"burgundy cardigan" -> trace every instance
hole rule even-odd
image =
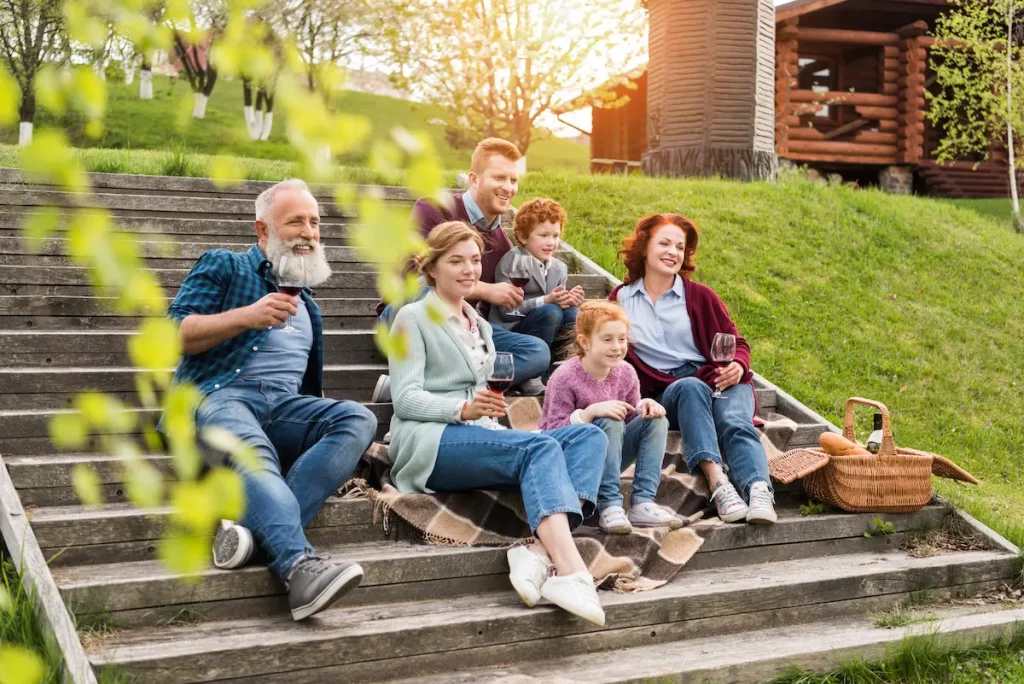
[[[695,345],[705,359],[711,359],[711,345],[716,333],[728,333],[736,336],[736,351],[734,360],[742,365],[745,372],[740,382],[753,385],[753,375],[750,370],[750,347],[746,340],[741,336],[718,295],[707,286],[683,277],[685,299]],[[678,379],[644,363],[630,345],[626,357],[636,369],[639,377],[643,396],[653,396]],[[717,376],[715,370],[720,364],[704,363],[698,370],[696,376],[713,388]],[[608,299],[616,302],[621,284],[612,290]]]

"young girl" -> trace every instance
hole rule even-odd
[[[540,428],[548,430],[572,424],[594,423],[608,435],[608,445],[597,501],[600,528],[606,533],[629,534],[633,527],[682,526],[682,520],[654,502],[659,483],[668,429],[665,409],[652,399],[641,399],[639,381],[635,369],[625,361],[628,343],[629,322],[620,307],[608,301],[588,301],[581,306],[576,322],[577,355],[559,367],[548,382]],[[636,462],[629,515],[624,512],[620,483],[621,471]]]

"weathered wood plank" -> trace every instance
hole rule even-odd
[[[48,639],[52,640],[62,657],[63,676],[76,684],[96,684],[96,679],[75,628],[74,623],[60,595],[5,465],[4,460],[0,456],[0,533],[21,578],[23,590],[35,596],[35,609]]]

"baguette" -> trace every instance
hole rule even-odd
[[[831,456],[870,455],[870,452],[856,443],[847,439],[841,435],[829,432],[824,432],[819,437],[819,444],[824,451]]]

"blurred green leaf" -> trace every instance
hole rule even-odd
[[[181,352],[181,345],[178,326],[175,321],[165,318],[147,318],[140,326],[136,335],[131,338],[128,345],[130,358],[135,367],[152,370],[162,370],[174,368],[180,360]]]
[[[5,587],[0,586],[0,613],[9,613],[13,608],[13,602],[11,597]]]
[[[194,418],[196,410],[202,399],[202,395],[195,386],[187,383],[174,384],[168,391],[164,398],[163,430],[168,440],[175,470],[180,480],[194,480],[200,468],[201,456],[195,444],[196,431]]]
[[[208,172],[214,184],[219,188],[227,188],[236,185],[245,179],[246,170],[242,164],[236,158],[225,155],[219,155],[212,159]]]
[[[85,506],[94,506],[102,504],[104,500],[102,495],[100,479],[95,470],[90,466],[84,463],[78,463],[72,471],[72,482],[75,493]]]
[[[254,449],[228,430],[218,426],[210,426],[204,428],[201,435],[203,441],[212,448],[230,455],[233,463],[245,471],[254,472],[259,469],[259,461]]]
[[[82,449],[85,445],[89,436],[87,425],[79,413],[62,413],[54,416],[50,421],[49,428],[51,442],[60,449],[67,450]]]
[[[77,105],[88,120],[101,120],[105,114],[107,101],[107,89],[106,82],[89,66],[80,66],[74,70],[71,83],[72,91]]]
[[[207,488],[212,499],[217,505],[215,512],[215,524],[218,519],[240,520],[244,514],[246,501],[242,477],[236,472],[226,467],[219,467],[211,470],[203,479],[203,485]]]
[[[59,67],[54,64],[45,64],[38,70],[34,83],[36,99],[39,105],[57,115],[63,116],[67,109],[67,95],[63,75]]]
[[[406,358],[408,354],[406,333],[402,328],[397,326],[389,330],[388,326],[381,324],[377,324],[375,331],[375,341],[378,348],[387,358],[391,359],[400,360]]]
[[[36,209],[26,217],[22,225],[22,229],[28,245],[33,252],[38,252],[42,250],[46,239],[50,237],[58,228],[60,219],[60,213],[57,207],[45,206]]]
[[[142,372],[136,372],[134,380],[140,404],[147,408],[156,408],[158,402],[156,392],[153,383],[153,378],[152,373]]]
[[[122,434],[129,431],[136,426],[137,415],[128,409],[122,402],[106,394],[98,392],[85,392],[76,396],[74,406],[79,410],[84,421],[98,431]]]
[[[19,115],[18,109],[20,104],[21,98],[20,88],[17,82],[10,74],[4,65],[0,65],[0,126],[8,126],[13,124],[18,121]]]
[[[82,171],[65,136],[62,132],[51,129],[43,129],[35,134],[31,143],[20,149],[20,158],[21,168],[30,182],[58,185],[71,192],[85,192],[89,186],[88,179]]]
[[[104,22],[90,12],[90,8],[85,3],[74,0],[64,0],[64,24],[67,28],[70,36],[79,42],[97,48],[103,45],[107,37],[107,28]]]
[[[176,572],[194,576],[208,567],[210,559],[210,536],[201,536],[180,531],[172,531],[159,541],[157,547],[157,556],[165,566]]]
[[[406,185],[415,196],[436,198],[443,182],[443,170],[437,158],[433,156],[426,156],[415,159],[409,166],[406,173]]]
[[[219,503],[215,498],[216,492],[202,483],[196,482],[177,482],[172,485],[171,492],[172,517],[177,524],[197,534],[205,534],[214,528],[219,519],[218,515]]]
[[[388,183],[400,183],[402,176],[402,166],[404,159],[402,151],[396,144],[388,140],[380,139],[373,142],[368,158],[368,164],[370,168],[385,178]]]
[[[42,680],[46,672],[44,663],[40,656],[33,652],[20,646],[5,644],[0,644],[0,684],[36,684]]]
[[[126,493],[130,501],[137,506],[143,508],[154,508],[162,505],[164,498],[164,475],[147,461],[139,457],[127,460],[124,470]]]
[[[392,206],[373,198],[365,197],[360,200],[359,222],[352,230],[350,239],[360,259],[366,262],[383,264],[382,268],[399,269],[407,264],[411,256],[419,252],[426,245],[418,232],[412,228],[408,211],[396,206]]]
[[[428,300],[427,305],[427,309],[428,319],[432,322],[438,325],[443,325],[447,318],[447,313],[437,303]]]
[[[164,442],[159,432],[151,425],[146,425],[143,429],[143,436],[146,447],[150,452],[160,452],[164,450]]]
[[[394,141],[406,154],[415,156],[419,154],[423,149],[420,139],[415,135],[403,127],[397,126],[391,129],[391,136]]]

